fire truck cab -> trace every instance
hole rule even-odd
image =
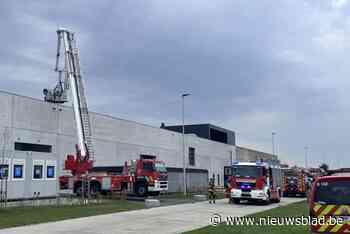
[[[344,173],[342,174],[332,174],[334,175],[320,177],[316,179],[312,186],[312,189],[309,196],[309,210],[311,218],[316,218],[319,220],[327,221],[332,219],[335,220],[340,218],[342,222],[334,223],[328,222],[311,223],[311,234],[322,233],[350,233],[350,173]]]
[[[293,196],[298,196],[305,197],[307,196],[308,184],[308,177],[306,173],[303,169],[297,168],[285,168],[287,169],[282,169],[283,179],[283,195],[284,197]]]
[[[132,187],[128,189],[131,190],[138,195],[143,195],[149,193],[157,194],[160,192],[168,190],[168,184],[167,171],[164,162],[156,160],[150,159],[143,159],[141,160],[131,160],[127,161],[125,165],[123,170],[123,174],[125,174],[131,177],[133,182]]]
[[[237,162],[233,163],[231,172],[232,172],[228,179],[228,188],[230,192],[230,199],[233,203],[238,204],[242,200],[261,202],[267,204],[271,202],[280,202],[281,194],[281,170],[278,162],[263,162],[260,161],[256,162]]]

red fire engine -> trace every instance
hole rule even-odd
[[[123,172],[119,175],[115,175],[105,172],[101,173],[93,172],[94,155],[91,132],[91,127],[86,98],[81,74],[78,49],[76,46],[76,41],[73,33],[66,29],[57,30],[58,39],[56,63],[55,71],[59,72],[59,82],[53,90],[44,89],[45,101],[59,104],[67,102],[67,91],[71,89],[74,114],[78,139],[75,155],[68,155],[65,161],[64,169],[70,171],[70,175],[60,176],[60,187],[63,189],[70,189],[78,194],[105,192],[111,192],[119,190],[127,190],[135,193],[140,196],[144,196],[149,192],[159,193],[168,189],[167,173],[164,162],[153,159],[142,159],[125,162]],[[64,60],[64,65],[63,69],[59,69],[60,65],[60,60],[61,44],[63,44]],[[62,71],[66,80],[61,79]]]
[[[306,197],[307,195],[308,185],[307,187],[308,180],[307,182],[308,178],[306,173],[303,169],[297,168],[287,168],[282,170],[283,178],[283,196],[287,197],[290,196],[299,196]]]
[[[148,194],[158,195],[162,191],[168,191],[167,171],[164,162],[152,159],[144,159],[140,160],[130,160],[126,162],[120,175],[116,175],[112,172],[108,172],[104,171],[100,172],[92,170],[88,175],[62,176],[60,178],[60,188],[64,190],[68,189],[81,196],[84,182],[89,183],[85,185],[85,189],[90,191],[91,194],[102,193],[112,193],[116,191],[123,191],[131,193],[134,193],[139,196],[144,196]],[[66,169],[69,168],[69,160],[66,160]]]
[[[272,162],[262,162],[237,162],[233,163],[231,173],[228,180],[228,189],[230,193],[230,197],[231,201],[237,204],[242,200],[255,201],[259,201],[267,204],[271,202],[280,202],[281,196],[281,170],[278,162],[270,161]]]

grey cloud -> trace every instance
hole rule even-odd
[[[334,166],[333,157],[344,158],[347,153],[347,143],[349,107],[347,91],[349,87],[347,50],[350,44],[347,40],[350,30],[348,11],[350,6],[332,1],[266,1],[209,1],[197,0],[163,1],[159,0],[141,1],[104,1],[91,2],[82,1],[30,2],[4,1],[0,10],[2,34],[0,41],[4,45],[0,50],[0,71],[5,75],[0,82],[3,89],[41,98],[41,89],[54,83],[56,75],[52,71],[54,62],[56,39],[55,31],[57,26],[66,26],[77,32],[84,75],[87,84],[89,100],[92,110],[157,125],[161,122],[176,123],[180,118],[180,93],[186,90],[194,94],[186,100],[186,117],[188,122],[212,122],[238,131],[238,142],[267,151],[271,150],[270,131],[276,131],[281,158],[303,164],[303,145],[310,145],[311,159],[317,164],[323,157]]]

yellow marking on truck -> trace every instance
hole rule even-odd
[[[318,232],[324,232],[328,229],[330,222],[328,219],[327,221],[324,225],[320,225],[322,226],[318,229]]]
[[[315,204],[313,208],[314,212],[316,212],[323,206],[320,204]]]
[[[343,225],[344,224],[339,224],[335,226],[330,230],[330,232],[334,232],[335,233],[339,231],[339,230]]]
[[[328,214],[335,206],[336,205],[327,205],[325,209],[318,215],[319,218],[324,216]]]
[[[334,215],[350,215],[350,206],[346,205],[341,205],[334,213]]]

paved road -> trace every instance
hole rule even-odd
[[[236,216],[242,216],[273,208],[279,206],[285,205],[302,200],[298,198],[284,198],[280,204],[273,204],[266,206],[247,205],[243,204],[239,205],[228,204],[226,199],[217,201],[217,204],[212,205],[207,202],[202,202],[190,204],[185,204],[132,211],[82,218],[73,219],[62,221],[13,228],[0,230],[0,234],[65,234],[69,233],[76,234],[102,234],[125,233],[179,233],[195,229],[209,225],[209,220],[212,214],[217,213],[223,216],[229,215]]]

